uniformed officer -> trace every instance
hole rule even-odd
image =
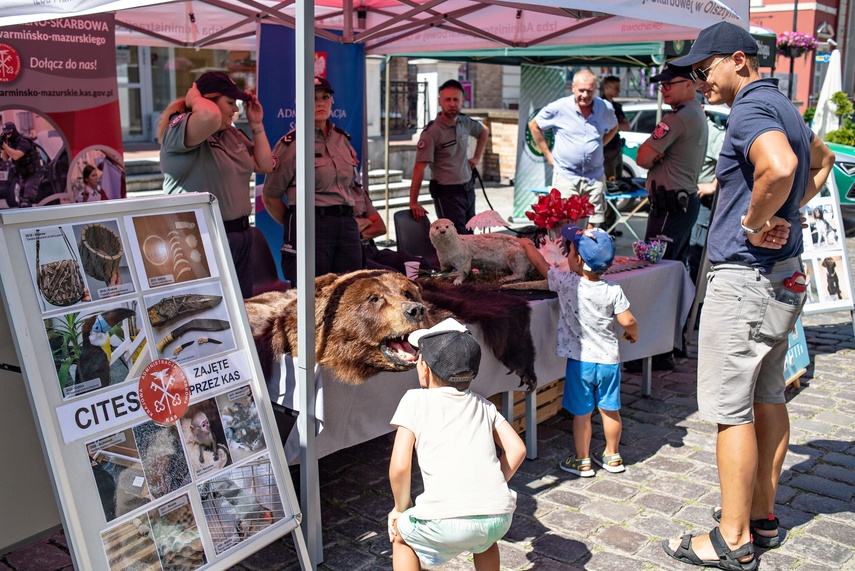
[[[464,93],[462,85],[457,80],[448,80],[439,88],[439,103],[441,110],[436,119],[427,125],[422,133],[418,144],[410,191],[410,208],[415,219],[420,220],[426,213],[425,209],[417,202],[423,180],[425,167],[430,163],[432,175],[429,188],[438,216],[449,219],[454,223],[459,234],[472,233],[464,226],[475,214],[475,197],[472,170],[481,160],[490,130],[478,122],[460,113]],[[477,138],[474,156],[468,160],[468,146],[470,135]]]
[[[651,212],[648,218],[646,240],[663,239],[668,242],[663,258],[687,262],[689,239],[699,210],[698,179],[704,160],[708,134],[706,117],[700,102],[696,99],[694,85],[687,70],[668,66],[663,72],[653,77],[652,82],[658,82],[665,102],[671,106],[671,111],[664,115],[652,134],[638,149],[636,163],[649,170],[647,177],[647,188],[651,203]]]
[[[333,90],[327,79],[315,77],[315,265],[316,277],[329,273],[344,273],[362,269],[362,246],[358,225],[354,215],[353,187],[357,184],[356,178],[358,162],[355,151],[350,144],[350,135],[330,121],[333,101]],[[282,269],[284,277],[293,284],[296,280],[296,259],[297,253],[296,230],[296,131],[290,131],[274,146],[275,168],[265,179],[261,197],[268,212],[284,229],[284,243],[282,249]]]
[[[164,176],[164,191],[169,194],[187,192],[209,192],[218,199],[227,235],[243,298],[251,297],[254,274],[252,264],[252,235],[249,231],[249,219],[253,206],[249,185],[253,172],[268,173],[273,169],[273,159],[263,126],[263,109],[255,95],[240,90],[227,74],[220,72],[208,72],[201,75],[187,92],[184,98],[173,101],[163,113],[159,126],[159,138],[162,143],[160,163]],[[245,101],[246,114],[252,133],[252,141],[231,123],[238,110],[236,100]]]
[[[31,207],[37,200],[39,186],[42,180],[41,161],[34,141],[18,132],[15,124],[10,121],[3,125],[1,144],[3,160],[12,159],[20,181],[21,191],[20,207]]]
[[[646,181],[651,204],[645,236],[646,240],[659,239],[667,243],[663,258],[680,261],[687,265],[691,233],[699,212],[698,179],[704,161],[708,135],[707,120],[700,102],[696,99],[694,84],[689,75],[689,69],[675,68],[669,65],[663,72],[653,77],[652,82],[658,82],[664,101],[673,109],[664,115],[652,134],[638,149],[636,163],[649,170]],[[676,367],[670,351],[653,357],[652,363],[654,370],[671,370]],[[640,361],[630,361],[625,364],[628,371],[638,371],[641,367]]]

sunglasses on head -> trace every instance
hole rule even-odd
[[[708,73],[717,65],[723,61],[730,58],[732,56],[728,55],[720,58],[707,68],[705,69],[696,68],[691,70],[689,74],[693,81],[706,81],[708,77]]]

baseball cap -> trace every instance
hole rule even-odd
[[[462,92],[464,92],[463,86],[460,82],[456,80],[450,79],[443,83],[440,87],[438,91],[442,92],[441,91],[447,88],[454,88]]]
[[[746,29],[728,22],[719,22],[701,31],[687,55],[671,61],[669,65],[679,67],[690,67],[712,56],[720,54],[729,54],[741,51],[747,55],[754,55],[758,54],[757,42]]]
[[[315,91],[320,90],[327,90],[330,94],[334,94],[334,90],[332,88],[330,83],[327,79],[315,76],[314,79],[314,87]]]
[[[690,67],[680,68],[675,67],[669,64],[663,71],[651,78],[651,82],[655,83],[666,82],[678,78],[691,80],[690,73],[691,69]]]
[[[13,132],[16,131],[16,127],[14,123],[10,121],[3,124],[3,133],[8,134]]]
[[[458,383],[471,381],[478,373],[481,357],[481,349],[479,344],[464,326],[451,317],[428,329],[420,329],[410,334],[408,338],[410,345],[418,347],[423,359],[430,369],[440,378],[447,382]],[[463,377],[459,374],[472,371]]]
[[[213,94],[216,93],[239,100],[248,101],[252,99],[252,94],[240,90],[232,79],[226,74],[222,72],[207,72],[198,77],[195,82],[199,92],[203,95]]]
[[[604,229],[597,228],[585,230],[573,225],[566,225],[561,229],[562,237],[574,243],[584,263],[583,269],[603,274],[612,264],[615,256],[615,245],[611,236]]]

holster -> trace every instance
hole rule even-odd
[[[685,190],[666,190],[664,186],[660,185],[656,185],[655,181],[652,181],[649,196],[651,207],[650,211],[653,216],[661,216],[668,213],[686,213],[690,198],[689,192]]]

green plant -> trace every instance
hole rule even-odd
[[[803,119],[806,124],[810,124],[813,120],[816,112],[816,106],[810,106],[804,111],[803,115]]]
[[[62,392],[69,385],[70,367],[78,362],[82,349],[80,339],[80,334],[83,322],[79,312],[73,312],[58,318],[51,319],[51,324],[46,327],[48,338],[59,379]]]
[[[855,107],[845,92],[839,91],[831,95],[831,100],[837,107],[835,113],[836,116],[843,118],[849,118],[855,111]]]
[[[839,91],[832,95],[831,101],[837,105],[835,115],[842,119],[842,124],[839,129],[827,133],[825,137],[825,141],[851,146],[855,146],[855,123],[850,118],[855,111],[855,107],[846,93]]]

